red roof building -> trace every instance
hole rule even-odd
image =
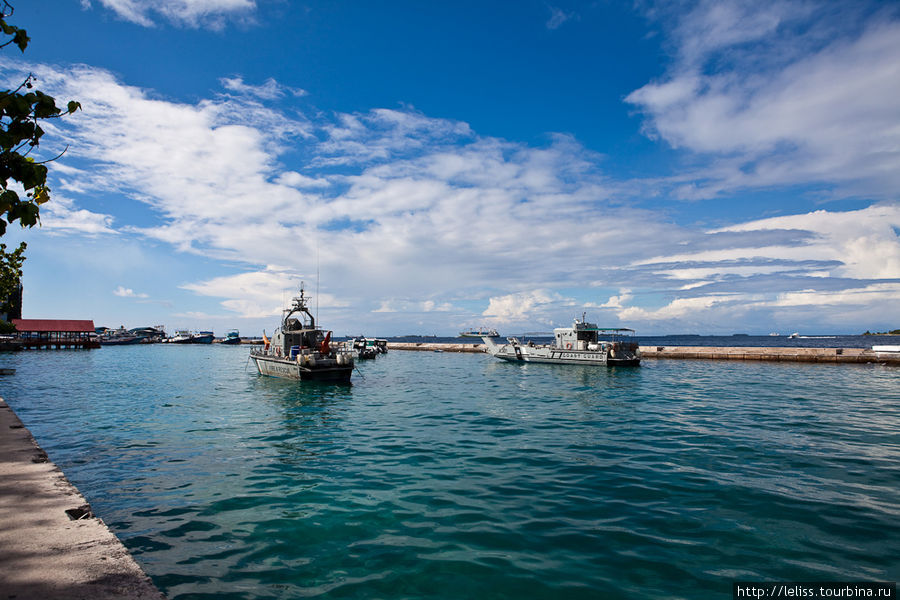
[[[98,348],[100,344],[95,335],[94,324],[92,320],[27,319],[14,319],[10,322],[15,326],[17,338],[22,341],[24,348],[48,348],[52,347],[61,348]]]
[[[55,332],[78,333],[94,333],[95,330],[93,320],[68,320],[46,319],[13,319],[12,322],[18,332],[29,332],[46,333]]]

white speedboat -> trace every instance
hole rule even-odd
[[[517,338],[508,338],[507,344],[497,344],[493,338],[486,336],[482,338],[485,345],[485,351],[497,358],[513,362],[530,362],[603,366],[637,366],[641,363],[639,345],[633,340],[634,330],[626,328],[600,328],[595,324],[586,322],[583,315],[581,320],[575,319],[572,327],[554,329],[554,340],[551,344],[537,345],[530,342],[522,344]]]

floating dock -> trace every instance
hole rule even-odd
[[[1,598],[71,600],[166,600],[121,542],[92,511],[86,500],[47,456],[4,400],[0,399],[0,594]]]
[[[900,365],[900,351],[881,351],[859,348],[807,348],[785,347],[721,347],[699,346],[640,346],[642,359],[693,359],[716,360],[738,360],[790,362],[837,363],[875,363]],[[410,343],[388,342],[388,350],[452,352],[484,352],[484,344]],[[894,348],[876,346],[876,348]]]

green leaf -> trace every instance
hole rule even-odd
[[[74,101],[69,101],[67,105],[67,110],[68,114],[71,114],[78,110],[82,108],[80,102]]]
[[[14,35],[13,42],[19,47],[22,52],[24,52],[30,40],[30,39],[27,35],[26,31],[22,29],[18,29]]]

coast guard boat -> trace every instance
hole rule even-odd
[[[354,366],[353,354],[331,343],[332,332],[317,327],[314,318],[307,308],[308,301],[301,286],[300,296],[294,298],[291,308],[285,309],[281,327],[275,331],[271,341],[263,334],[264,346],[251,349],[250,358],[256,363],[259,374],[300,380],[322,380],[338,382],[349,382]]]
[[[507,338],[507,344],[499,344],[491,337],[482,337],[486,352],[499,359],[515,362],[530,362],[603,366],[638,366],[640,362],[640,353],[638,344],[633,339],[634,330],[626,328],[598,328],[596,324],[586,322],[584,314],[581,319],[575,319],[572,327],[554,329],[554,340],[551,344],[537,345],[530,342],[522,344],[517,338]],[[600,340],[601,334],[609,339]]]

